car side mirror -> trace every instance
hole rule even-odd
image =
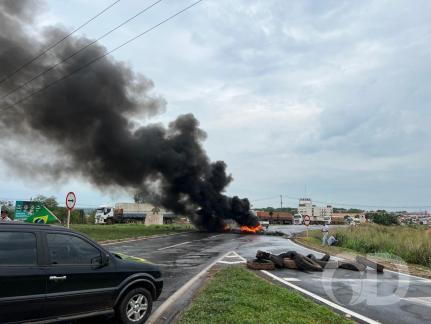
[[[101,267],[105,267],[105,266],[109,265],[110,259],[110,257],[108,253],[106,253],[102,252],[101,256],[101,260],[100,265]]]

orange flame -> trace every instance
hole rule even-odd
[[[263,229],[261,225],[259,224],[253,227],[247,226],[241,226],[240,228],[241,232],[248,233],[255,233],[262,230]]]

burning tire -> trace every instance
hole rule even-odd
[[[275,265],[272,261],[268,260],[260,259],[254,259],[256,260],[251,260],[247,261],[247,267],[254,270],[273,270],[275,269]]]
[[[299,270],[308,271],[319,271],[319,272],[323,271],[322,267],[316,262],[309,258],[303,255],[299,254],[297,254],[294,258],[296,264]]]

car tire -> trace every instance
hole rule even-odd
[[[116,314],[119,321],[124,324],[142,324],[147,320],[151,313],[152,308],[153,300],[151,293],[145,288],[139,287],[140,288],[135,288],[126,293],[126,294],[121,300],[116,310]]]

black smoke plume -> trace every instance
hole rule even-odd
[[[77,69],[107,51],[102,45],[96,44],[36,80],[20,91],[14,93],[0,102],[0,134],[4,147],[13,140],[30,153],[30,157],[10,150],[3,151],[2,158],[16,174],[57,178],[68,177],[78,174],[102,189],[109,187],[124,188],[176,213],[190,216],[195,225],[205,230],[221,230],[225,219],[231,219],[242,225],[254,226],[258,224],[256,217],[250,212],[249,200],[225,196],[223,192],[232,179],[226,172],[226,165],[223,161],[211,162],[201,144],[207,135],[199,126],[198,120],[191,114],[182,115],[165,127],[160,124],[141,123],[148,118],[164,111],[165,99],[152,94],[153,82],[141,75],[135,73],[126,65],[111,57],[107,57],[13,107],[6,104],[13,103]],[[67,30],[57,26],[47,28],[40,34],[34,35],[33,15],[40,7],[35,0],[1,0],[0,5],[0,80],[11,74],[18,67],[67,34]],[[2,97],[32,77],[89,43],[90,39],[73,36],[21,71],[0,84],[0,93]],[[45,155],[38,151],[45,149],[55,154]]]

